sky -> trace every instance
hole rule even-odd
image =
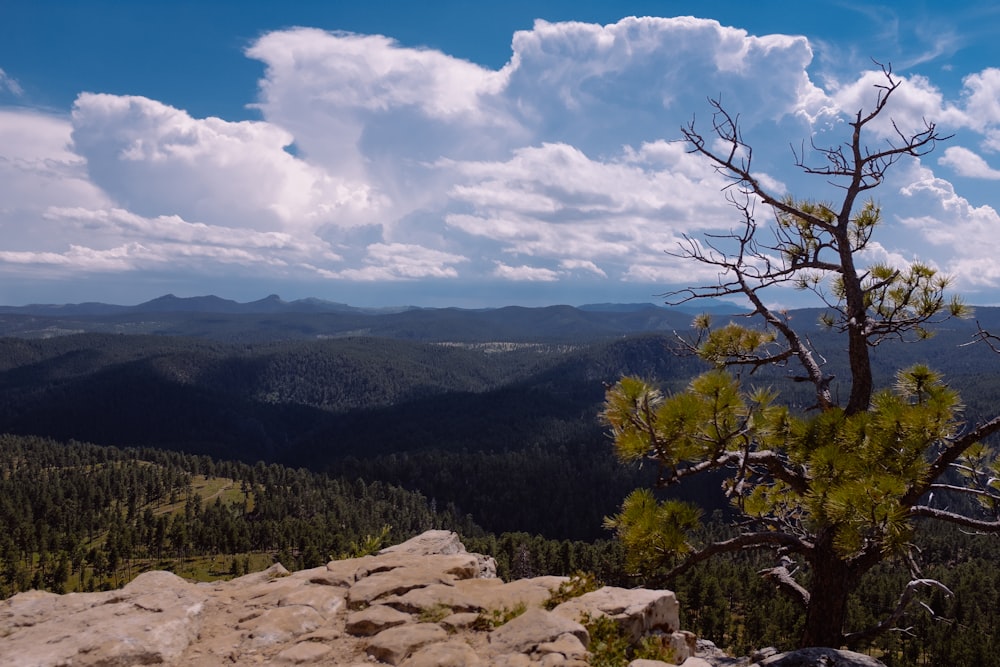
[[[714,272],[673,255],[684,238],[724,233],[740,222],[709,163],[687,151],[679,128],[690,122],[709,133],[712,97],[738,116],[757,172],[774,192],[820,201],[837,201],[838,186],[796,169],[793,148],[842,144],[849,116],[874,104],[880,63],[889,63],[900,84],[887,111],[902,132],[917,131],[929,120],[950,138],[930,154],[897,162],[874,194],[884,219],[861,262],[926,263],[953,277],[955,289],[974,305],[1000,305],[1000,7],[992,2],[714,2],[599,0],[478,2],[185,0],[9,0],[0,4],[0,304],[103,302],[133,305],[168,293],[251,301],[275,293],[286,299],[314,297],[361,306],[493,306],[657,302],[665,292],[718,280]],[[780,291],[767,296],[771,304],[816,305],[800,292]],[[885,122],[866,138],[877,149],[893,138]]]

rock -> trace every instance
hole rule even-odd
[[[286,643],[302,635],[317,629],[323,624],[324,619],[314,608],[302,606],[291,606],[271,609],[265,611],[246,620],[238,625],[237,629],[247,631],[252,646],[258,647]]]
[[[121,590],[106,593],[59,596],[29,592],[6,601],[4,611],[0,616],[11,630],[5,634],[0,664],[21,667],[71,664],[76,665],[116,665],[176,663],[199,634],[206,594],[169,572],[149,572],[141,575]],[[68,598],[68,604],[62,605],[60,601]]]
[[[430,530],[400,544],[388,547],[380,551],[379,555],[402,553],[414,555],[429,555],[438,554],[443,555],[468,553],[457,534],[451,531],[439,530]],[[475,578],[496,578],[496,561],[492,557],[474,553],[476,564]]]
[[[461,542],[459,537],[455,532],[443,530],[429,530],[402,543],[385,548],[378,552],[380,556],[392,553],[402,553],[422,556],[438,554],[442,555],[466,553],[465,547]]]
[[[573,634],[585,648],[589,643],[589,635],[582,625],[565,617],[537,608],[532,608],[492,631],[489,638],[490,644],[507,652],[530,653],[536,650],[539,645],[554,642],[565,634]]]
[[[360,579],[348,589],[348,607],[354,610],[372,604],[380,598],[393,595],[398,596],[416,588],[421,588],[433,584],[452,584],[454,577],[441,571],[431,563],[397,568],[372,574]]]
[[[453,612],[478,612],[483,609],[479,601],[457,589],[453,585],[437,584],[432,584],[424,587],[412,589],[402,595],[390,596],[382,599],[381,603],[408,613],[418,613],[436,608],[446,608]]]
[[[413,652],[425,645],[446,640],[449,636],[439,625],[427,623],[420,623],[411,625],[403,625],[384,630],[373,637],[366,650],[368,654],[378,660],[394,665],[398,665]]]
[[[505,582],[499,579],[472,579],[455,582],[456,589],[477,600],[485,609],[500,610],[505,609],[512,610],[523,604],[528,607],[541,606],[550,598],[552,591],[569,578],[559,576],[544,576]]]
[[[639,631],[658,631],[681,647],[691,647],[692,636],[676,632],[676,602],[670,592],[602,590],[563,604],[552,613],[541,608],[566,577],[538,577],[509,582],[482,577],[485,557],[467,553],[453,532],[433,531],[376,555],[331,562],[321,567],[290,573],[280,565],[226,582],[194,584],[167,572],[148,572],[118,591],[57,595],[32,590],[0,602],[0,667],[114,667],[154,663],[166,667],[216,667],[220,665],[323,665],[363,667],[375,661],[408,667],[586,667],[588,634],[577,618],[581,611],[611,615]],[[525,613],[488,632],[480,621],[505,617],[523,607]]]
[[[317,642],[301,642],[280,652],[276,657],[276,662],[294,664],[300,664],[323,661],[327,658],[332,651],[332,648],[324,644]]]
[[[627,589],[612,587],[606,587],[572,599],[559,605],[553,612],[570,619],[579,620],[586,614],[593,616],[605,615],[614,618],[623,628],[632,642],[655,630],[668,634],[679,630],[679,605],[673,592],[661,590]]]
[[[697,638],[693,633],[685,631],[675,631],[670,636],[670,641],[669,645],[673,655],[673,659],[679,664],[694,656],[697,649]]]
[[[849,651],[826,648],[806,648],[799,650],[772,655],[751,666],[752,667],[886,667],[883,663],[869,656]]]
[[[384,605],[374,605],[363,610],[352,613],[347,617],[346,626],[346,632],[356,636],[371,636],[389,628],[411,622],[411,616]]]
[[[451,641],[447,642],[432,644],[419,649],[401,663],[402,667],[479,667],[482,663],[475,651],[466,643],[459,641]]]
[[[575,660],[587,658],[587,648],[576,635],[570,633],[566,633],[559,636],[555,641],[540,644],[535,648],[535,653],[543,655],[548,654],[560,654],[566,659]]]

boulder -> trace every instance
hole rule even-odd
[[[206,593],[169,572],[149,572],[140,575],[121,590],[106,593],[60,596],[31,592],[15,596],[7,601],[0,617],[6,625],[0,664],[21,667],[71,664],[76,665],[117,665],[175,663],[199,636]],[[68,598],[68,605],[59,604]]]
[[[401,663],[402,667],[479,667],[482,663],[475,651],[469,644],[459,641],[447,641],[447,642],[431,644],[418,649]]]
[[[399,544],[387,547],[378,552],[380,556],[393,553],[401,553],[421,556],[466,553],[466,549],[456,532],[444,530],[430,530],[425,532]]]
[[[401,553],[422,556],[431,555],[440,555],[463,554],[467,553],[457,534],[451,531],[439,530],[430,530],[402,543],[388,547],[380,551],[378,555],[395,554]],[[476,578],[496,578],[496,561],[490,556],[479,554],[474,554],[476,563]]]
[[[368,654],[380,661],[393,665],[397,665],[418,649],[429,644],[446,640],[449,636],[439,625],[428,623],[419,623],[410,625],[403,625],[386,629],[372,637],[366,650]]]
[[[869,656],[849,651],[817,647],[776,654],[755,663],[750,667],[885,667],[885,664]]]
[[[679,630],[679,605],[673,592],[664,590],[628,589],[613,587],[606,587],[569,600],[554,608],[554,613],[573,620],[581,620],[585,615],[596,616],[608,616],[616,620],[626,632],[631,642],[637,642],[641,637],[654,631],[669,634]]]
[[[371,636],[389,628],[411,622],[411,616],[384,605],[374,605],[365,609],[349,614],[346,621],[346,632],[356,636]]]
[[[492,631],[489,638],[490,644],[507,652],[528,653],[534,652],[540,645],[554,642],[565,634],[574,635],[585,648],[589,643],[589,634],[581,624],[567,618],[539,608],[532,608]]]

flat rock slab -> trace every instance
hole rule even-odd
[[[828,648],[807,648],[771,656],[750,667],[885,667],[885,664],[869,656],[853,652]]]
[[[318,642],[300,642],[280,652],[275,659],[276,662],[296,665],[300,664],[317,663],[325,660],[331,653],[333,649],[329,646]]]
[[[59,665],[117,665],[171,663],[178,659],[199,634],[206,594],[169,572],[150,572],[141,575],[121,590],[102,594],[77,594],[65,610],[58,606],[58,600],[67,597],[31,592],[15,596],[8,601],[0,618],[11,631],[4,636],[0,665],[15,667]]]
[[[399,611],[391,607],[383,605],[372,605],[371,607],[349,614],[346,623],[346,631],[352,635],[359,636],[372,636],[392,627],[408,623],[412,620],[410,615]]]
[[[501,579],[468,579],[455,582],[456,589],[478,601],[484,609],[500,610],[505,609],[512,610],[523,604],[528,607],[541,606],[551,597],[552,591],[557,589],[562,583],[568,581],[568,577],[556,576],[543,576],[530,579],[522,579],[504,583]]]
[[[658,631],[669,634],[679,630],[679,605],[673,592],[664,590],[628,589],[613,587],[605,587],[572,599],[559,605],[553,612],[572,620],[580,620],[584,615],[597,616],[608,616],[616,620],[626,632],[632,642],[653,631]]]
[[[483,664],[474,649],[466,643],[459,641],[451,641],[432,644],[419,649],[401,663],[401,667],[478,667]]]
[[[565,617],[537,608],[532,608],[503,625],[493,630],[489,639],[491,646],[508,653],[531,653],[541,645],[556,642],[564,634],[574,635],[585,648],[589,643],[589,635],[586,629],[580,624]]]
[[[258,647],[286,643],[300,636],[318,629],[324,624],[325,620],[314,608],[303,606],[288,606],[269,609],[240,623],[236,628],[247,632],[253,646]]]
[[[396,665],[400,664],[403,660],[422,647],[432,643],[445,641],[449,636],[438,624],[424,623],[398,626],[383,631],[371,638],[366,651],[370,655],[376,659],[389,664]]]

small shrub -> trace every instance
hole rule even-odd
[[[388,542],[391,529],[390,525],[384,525],[378,535],[367,535],[359,542],[352,541],[348,550],[340,554],[339,560],[354,558],[359,558],[368,555],[372,555],[378,552]]]
[[[545,609],[550,610],[571,599],[599,589],[603,586],[593,573],[579,571],[570,576],[569,580],[561,583],[557,588],[550,591],[550,595],[543,605]]]
[[[642,659],[657,660],[673,664],[673,652],[665,636],[648,636],[641,639],[637,646],[631,645],[622,626],[609,616],[592,616],[585,613],[581,621],[590,635],[589,662],[592,667],[625,667],[634,659]]]
[[[505,607],[500,609],[486,610],[480,613],[472,625],[473,629],[479,631],[488,631],[505,624],[525,612],[527,608],[525,602],[520,602],[512,609]]]
[[[442,603],[438,603],[422,609],[418,617],[419,622],[426,623],[435,623],[439,622],[448,616],[452,614],[452,608]]]

